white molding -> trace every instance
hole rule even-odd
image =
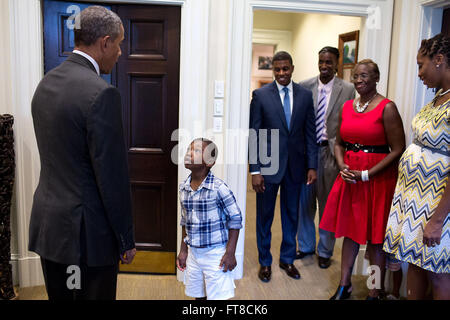
[[[19,275],[14,275],[19,281],[20,286],[24,287],[37,284],[35,279],[41,279],[40,263],[30,269],[27,261],[35,260],[34,255],[28,251],[28,227],[33,195],[38,179],[40,168],[39,157],[36,144],[31,113],[31,100],[35,89],[43,74],[42,24],[40,10],[40,1],[14,0],[9,0],[10,20],[10,44],[11,62],[10,66],[12,94],[12,109],[15,120],[14,125],[16,164],[16,176],[15,187],[16,203],[15,220],[17,225],[13,226],[12,231],[17,237],[18,252],[13,252],[18,259],[18,265]]]
[[[440,0],[428,1],[415,0],[411,1],[407,1],[403,0],[400,7],[400,11],[397,15],[400,26],[397,32],[403,36],[399,36],[399,44],[397,52],[393,53],[397,56],[397,71],[398,75],[395,84],[395,92],[390,93],[391,98],[395,101],[401,114],[406,135],[407,146],[412,140],[411,124],[415,115],[434,95],[431,89],[427,89],[419,79],[417,73],[417,65],[416,56],[422,39],[430,38],[439,32],[442,24],[442,9]]]
[[[349,1],[344,1],[336,0],[338,1],[307,0],[287,0],[283,1],[263,0],[251,0],[251,6],[256,9],[272,10],[294,12],[302,12],[338,14],[353,16],[361,16],[367,14],[367,7],[376,3],[385,1],[363,1],[359,0]],[[246,2],[250,0],[242,0]]]
[[[419,0],[419,3],[421,6],[435,8],[442,8],[450,6],[448,0]]]
[[[365,49],[364,57],[370,57],[378,63],[382,75],[378,88],[381,93],[386,94],[389,63],[392,19],[393,13],[393,0],[379,1],[310,1],[297,0],[293,1],[245,0],[230,0],[230,48],[228,64],[229,70],[227,85],[229,89],[227,97],[228,105],[229,129],[244,130],[248,129],[249,121],[249,107],[250,100],[249,95],[251,76],[251,62],[252,42],[253,10],[258,9],[339,14],[367,17],[372,6],[379,6],[381,13],[381,29],[366,30],[363,37],[360,41]],[[226,165],[226,172],[227,182],[236,195],[237,201],[241,208],[246,208],[247,168],[247,153],[248,143],[246,134],[241,134],[238,139],[230,140],[230,136],[226,136],[226,157],[239,154],[238,164]],[[233,159],[228,158],[225,163],[231,163]],[[245,221],[245,210],[242,209]]]
[[[76,2],[83,2],[94,3],[99,2],[99,3],[120,4],[143,4],[164,5],[169,5],[182,6],[193,0],[76,0]]]
[[[442,27],[442,22],[443,10],[441,6],[442,4],[440,0],[435,0],[433,1],[420,1],[420,5],[418,6],[420,17],[420,28],[417,34],[417,46],[414,55],[416,55],[422,39],[428,39],[439,33]],[[434,96],[432,89],[428,89],[417,77],[417,66],[415,62],[416,96],[415,114],[428,102],[432,100]]]
[[[207,91],[208,92],[207,80],[208,60],[208,35],[209,13],[209,2],[205,2],[201,0],[189,0],[183,7],[182,12],[180,66],[180,96],[179,119],[178,154],[183,156],[187,146],[193,138],[196,132],[201,132],[206,128]],[[181,209],[178,200],[177,231],[177,253],[179,252],[182,235],[182,229],[180,225]],[[182,160],[178,166],[178,184],[182,183],[189,174],[185,168]],[[177,270],[177,279],[183,282],[183,273]]]
[[[252,44],[268,44],[276,46],[276,51],[282,51],[291,52],[292,44],[292,32],[290,31],[279,30],[261,29],[253,29],[252,38]]]

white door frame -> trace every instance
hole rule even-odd
[[[371,18],[371,25],[361,34],[360,41],[366,52],[360,52],[360,57],[369,57],[378,63],[381,73],[381,77],[378,89],[382,94],[386,94],[387,88],[393,7],[393,0],[372,1],[364,0],[357,1],[353,0],[318,1],[304,0],[278,1],[262,0],[230,0],[230,7],[230,44],[229,52],[227,85],[229,89],[227,97],[228,104],[227,129],[244,132],[249,127],[249,105],[250,101],[249,94],[251,79],[252,40],[253,14],[254,9],[279,10],[298,12],[325,13],[356,16]],[[231,158],[225,159],[226,163],[233,163],[235,155],[239,155],[238,164],[225,166],[227,181],[231,188],[235,192],[237,200],[241,208],[245,208],[246,200],[247,174],[247,163],[248,137],[243,134],[225,142],[225,156]],[[370,14],[377,14],[376,18]],[[231,139],[227,135],[226,140]]]
[[[263,29],[253,29],[253,36],[252,40],[253,44],[267,44],[276,46],[275,51],[284,51],[291,52],[292,44],[292,32],[290,31],[279,30]]]
[[[442,25],[442,21],[443,7],[449,2],[442,0],[419,0],[405,1],[401,2],[400,11],[396,14],[399,20],[399,29],[396,33],[400,34],[398,46],[398,52],[394,53],[398,57],[397,64],[398,75],[395,81],[395,92],[390,92],[390,98],[395,101],[401,114],[406,135],[406,141],[408,145],[412,140],[411,127],[412,121],[416,113],[424,106],[426,102],[431,100],[433,96],[432,90],[425,87],[418,77],[417,72],[417,68],[416,55],[422,39],[426,39],[431,37],[440,32]]]

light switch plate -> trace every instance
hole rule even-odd
[[[224,81],[216,80],[215,79],[215,84],[214,89],[215,87],[214,94],[215,98],[223,98],[224,96]]]
[[[224,102],[222,99],[214,99],[214,116],[223,116],[223,112]]]
[[[213,131],[214,133],[218,133],[222,132],[223,126],[223,122],[221,117],[214,117],[213,127]]]

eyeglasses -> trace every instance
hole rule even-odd
[[[358,80],[358,78],[359,78],[364,81],[367,81],[370,77],[370,75],[366,73],[363,73],[359,74],[354,74],[352,77],[352,81],[354,81],[354,82]]]
[[[358,81],[358,77],[359,78],[364,81],[369,80],[370,76],[368,73],[363,73],[359,74],[355,74],[352,76],[352,80],[354,81]]]

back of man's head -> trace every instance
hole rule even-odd
[[[110,10],[101,6],[91,6],[79,12],[79,17],[76,17],[76,22],[74,31],[75,37],[75,46],[89,46],[95,43],[100,37],[110,36],[113,41],[119,36],[121,29],[122,22],[118,15]]]

